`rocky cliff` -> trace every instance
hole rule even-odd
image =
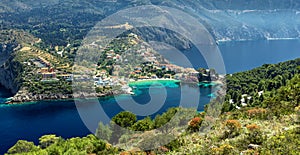
[[[22,65],[20,62],[14,61],[14,57],[13,54],[9,54],[7,61],[3,63],[0,67],[0,84],[4,86],[6,88],[10,90],[11,90],[12,93],[15,94],[17,93],[21,85],[22,81],[21,77],[19,77],[19,73],[23,72],[22,71]]]
[[[21,48],[23,43],[24,44],[30,44],[38,40],[31,35],[30,34],[20,30],[0,30],[0,85],[2,85],[8,89],[14,94],[16,94],[21,87],[22,83],[22,78],[21,73],[24,71],[22,62],[21,62],[16,59],[17,53]]]

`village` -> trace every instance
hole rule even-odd
[[[129,86],[131,82],[155,80],[176,80],[182,83],[194,83],[216,81],[221,77],[212,69],[202,69],[196,70],[193,68],[185,68],[171,63],[145,44],[134,34],[129,34],[128,37],[121,38],[109,46],[101,53],[101,57],[98,63],[91,66],[95,66],[95,73],[93,79],[94,87],[97,93],[106,94],[117,88],[126,94],[133,94],[132,88]],[[88,76],[75,74],[72,67],[69,63],[63,62],[64,58],[62,58],[64,49],[59,50],[56,48],[56,54],[54,57],[53,53],[38,51],[31,49],[26,49],[32,51],[33,57],[32,57],[23,63],[33,69],[29,74],[36,78],[27,80],[28,87],[42,87],[44,86],[48,88],[48,93],[51,92],[50,87],[55,88],[56,83],[64,84],[70,88],[73,80],[80,81],[87,81],[91,80]],[[93,42],[90,46],[97,46]]]

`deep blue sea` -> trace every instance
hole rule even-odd
[[[74,102],[72,101],[42,101],[34,104],[16,105],[10,105],[0,104],[0,154],[4,153],[20,139],[28,140],[37,143],[40,136],[47,134],[54,134],[66,138],[78,136],[84,136],[91,133],[85,126],[81,119]],[[262,65],[266,63],[274,63],[294,59],[300,57],[300,40],[278,40],[276,41],[254,41],[232,42],[226,42],[219,45],[224,60],[227,73],[231,73],[248,70]],[[197,88],[185,85],[183,86],[171,87],[167,88],[167,97],[164,105],[156,113],[161,113],[165,111],[170,107],[174,107],[179,106],[179,102],[183,91],[187,94],[193,94],[190,92],[197,92],[200,97],[197,110],[202,111],[205,104],[206,104],[210,101],[212,94],[212,90],[209,88]],[[99,100],[101,105],[109,117],[111,117],[123,110],[114,98],[104,98]],[[150,97],[148,89],[140,88],[138,95],[133,97],[136,102],[144,105],[150,101]],[[186,54],[192,60],[194,67],[205,67],[206,63],[201,61],[201,58],[192,52]],[[99,103],[93,103],[78,107],[84,113],[93,113]],[[7,90],[0,86],[0,103],[3,103],[11,95],[8,90]],[[118,99],[122,101],[122,104],[131,104],[130,96],[119,96]],[[155,88],[153,92],[154,94],[158,94],[162,93],[162,88]],[[170,60],[176,63],[176,56],[175,58],[169,55]],[[94,123],[95,129],[98,123]],[[191,95],[190,98],[195,98],[195,96]]]

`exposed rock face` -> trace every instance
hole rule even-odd
[[[23,79],[21,74],[24,70],[22,62],[16,60],[17,53],[22,47],[22,43],[28,44],[32,44],[38,40],[28,33],[21,30],[18,30],[13,29],[9,30],[0,30],[0,85],[2,85],[8,89],[14,94],[18,92],[22,85]]]
[[[10,56],[10,55],[14,50],[16,48],[19,46],[16,42],[12,42],[10,43],[0,43],[0,66],[4,64],[3,63],[7,61],[7,60]]]
[[[19,90],[20,84],[21,81],[17,80],[18,75],[22,69],[21,63],[13,61],[13,53],[17,47],[21,46],[14,41],[13,42],[5,43],[0,44],[0,84],[4,86],[6,88],[10,90],[14,95]]]
[[[17,93],[21,85],[21,79],[17,77],[22,69],[22,65],[18,62],[11,61],[12,58],[8,59],[3,65],[0,66],[0,84],[4,86],[6,88],[10,90],[11,90],[12,93],[15,94]]]

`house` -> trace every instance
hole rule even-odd
[[[48,79],[55,79],[56,77],[56,73],[54,72],[50,72],[52,73],[48,72],[46,73],[42,73],[42,76],[43,80]]]
[[[101,81],[95,81],[95,85],[98,86],[105,86],[106,85],[104,81],[103,83],[102,79]]]
[[[68,81],[72,81],[73,79],[73,75],[71,74],[62,74],[57,76],[60,77]]]

